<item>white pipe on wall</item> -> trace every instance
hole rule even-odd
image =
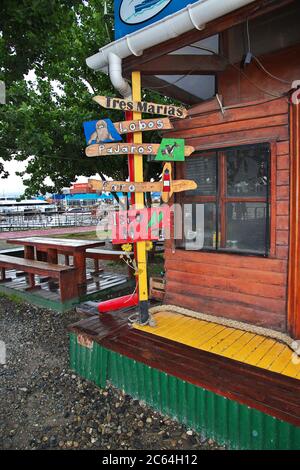
[[[119,56],[112,52],[109,52],[108,56],[109,74],[110,79],[112,84],[117,91],[125,98],[131,98],[132,91],[130,86],[128,82],[124,78],[122,75],[122,60]]]
[[[111,53],[117,56],[122,60],[132,55],[138,56],[143,54],[144,50],[148,49],[185,33],[195,28],[200,30],[205,28],[206,23],[210,22],[250,3],[256,0],[200,0],[196,3],[192,4],[177,12],[159,21],[120,39],[104,47],[97,53],[86,59],[87,65],[94,70],[108,73],[111,66],[109,57]],[[121,81],[120,75],[123,81],[121,72],[117,79],[117,69],[113,74],[117,83]],[[123,83],[121,87],[127,94],[129,89]],[[115,65],[117,59],[111,59]]]

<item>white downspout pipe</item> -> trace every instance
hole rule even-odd
[[[130,86],[128,82],[124,78],[122,75],[122,60],[119,56],[112,52],[109,52],[108,57],[109,76],[112,84],[117,91],[126,99],[130,99],[132,95],[132,91]]]

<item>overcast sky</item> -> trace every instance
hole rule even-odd
[[[25,189],[21,178],[14,173],[17,171],[23,171],[26,166],[26,162],[18,162],[12,161],[10,162],[4,162],[4,169],[8,171],[10,175],[7,179],[0,179],[0,197],[6,196],[13,193],[22,193]]]

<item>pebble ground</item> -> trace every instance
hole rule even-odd
[[[0,449],[87,449],[136,450],[140,449],[153,450],[182,449],[223,449],[214,442],[155,412],[144,404],[111,387],[101,390],[78,376],[69,369],[68,336],[66,329],[67,325],[80,319],[79,314],[74,311],[63,314],[58,313],[0,297],[0,340],[5,341],[7,352],[7,360],[5,365],[0,365]]]

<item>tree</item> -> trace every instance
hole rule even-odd
[[[127,178],[127,159],[123,157],[87,158],[84,154],[85,142],[82,126],[83,121],[97,119],[104,112],[91,99],[94,94],[115,95],[108,77],[103,74],[95,73],[86,66],[85,59],[99,48],[112,40],[112,18],[102,16],[104,0],[22,0],[2,0],[4,13],[0,21],[1,34],[0,39],[0,79],[5,80],[7,87],[7,105],[0,107],[0,156],[4,161],[14,159],[28,162],[26,171],[31,177],[23,182],[27,186],[26,195],[58,191],[76,179],[77,175],[89,176],[96,173],[118,179]],[[159,175],[161,166],[152,164],[146,168],[148,178]],[[124,116],[122,112],[109,111],[109,117],[115,120],[122,120]],[[54,186],[45,185],[45,179],[49,175]],[[33,81],[25,80],[24,73],[34,77]]]

